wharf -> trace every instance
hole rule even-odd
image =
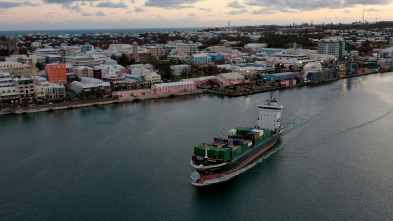
[[[206,92],[206,90],[199,90],[191,92],[184,92],[176,94],[151,95],[140,96],[126,99],[101,99],[97,101],[85,101],[71,102],[57,103],[41,105],[37,105],[25,107],[11,107],[0,109],[0,115],[9,114],[15,114],[19,115],[26,114],[42,112],[51,112],[61,110],[70,110],[78,108],[91,107],[113,104],[133,102],[137,102],[139,101],[153,99],[166,98],[180,96],[195,94],[201,94]]]

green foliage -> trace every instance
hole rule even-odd
[[[36,66],[40,71],[41,71],[45,69],[45,65],[41,63],[38,63],[37,61]]]

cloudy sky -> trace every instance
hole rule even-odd
[[[238,0],[234,1],[230,0],[81,0],[0,0],[0,30],[34,30],[57,29],[84,29],[107,28],[129,28],[192,27],[219,27],[226,26],[230,20],[232,25],[290,24],[294,23],[299,24],[303,22],[324,23],[348,23],[361,20],[364,6],[366,20],[370,21],[393,20],[393,14],[389,13],[393,8],[393,0]]]

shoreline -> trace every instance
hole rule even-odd
[[[156,99],[165,98],[171,98],[179,96],[208,93],[211,94],[233,97],[245,96],[259,93],[263,93],[271,91],[287,89],[287,88],[300,87],[310,85],[318,85],[344,79],[356,77],[373,74],[384,73],[382,72],[372,72],[368,73],[366,72],[364,73],[348,75],[336,79],[326,80],[328,81],[302,83],[290,86],[284,87],[278,87],[255,90],[248,92],[233,93],[227,92],[223,92],[207,89],[197,89],[196,91],[188,92],[184,92],[176,94],[153,95],[149,95],[141,96],[125,99],[121,99],[113,100],[115,99],[92,102],[87,100],[80,103],[74,104],[62,103],[44,107],[36,106],[30,107],[8,108],[0,109],[0,115],[6,115],[10,114],[21,115],[43,112],[51,112],[61,110],[71,110],[79,108],[100,106],[114,104],[123,103],[138,102],[144,100]]]

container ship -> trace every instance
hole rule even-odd
[[[282,132],[283,124],[281,120],[281,113],[284,106],[278,105],[276,100],[271,97],[266,104],[257,105],[258,115],[257,126],[253,127],[239,127],[229,130],[227,138],[214,138],[213,142],[209,143],[203,143],[194,147],[194,153],[190,162],[196,171],[191,174],[191,183],[196,186],[202,186],[220,182],[224,176],[236,175],[239,170],[252,162],[256,158],[268,150],[276,144]]]

